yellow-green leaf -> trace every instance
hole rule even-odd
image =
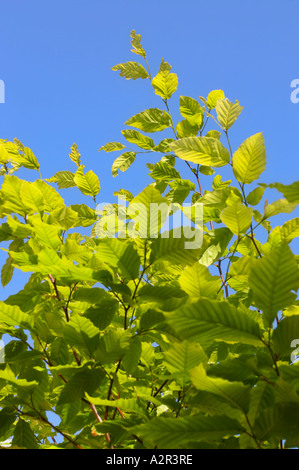
[[[239,235],[246,232],[250,225],[252,220],[253,213],[253,209],[247,207],[240,202],[236,202],[228,206],[221,212],[220,217],[222,221],[235,235]]]
[[[217,101],[216,106],[216,111],[218,120],[222,127],[227,131],[234,123],[242,111],[243,107],[239,105],[239,102],[233,103],[226,98]]]
[[[85,175],[83,171],[84,165],[80,165],[74,177],[74,181],[76,184],[78,188],[84,195],[88,195],[94,198],[100,191],[100,183],[98,178],[96,174],[91,170],[89,170]]]
[[[238,181],[243,184],[248,184],[258,179],[261,174],[265,169],[266,163],[266,154],[263,133],[257,133],[244,141],[233,155],[233,161],[232,159],[234,173]]]

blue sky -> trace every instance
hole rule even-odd
[[[75,167],[68,157],[71,145],[76,142],[87,170],[92,169],[98,174],[102,187],[99,201],[115,201],[112,195],[115,190],[125,188],[136,194],[152,181],[147,174],[146,161],[156,161],[141,154],[129,170],[113,179],[111,173],[111,164],[118,154],[98,152],[99,147],[109,141],[123,140],[120,131],[125,128],[124,123],[131,116],[147,108],[164,106],[159,97],[154,94],[148,80],[127,81],[111,69],[115,64],[139,58],[130,52],[130,31],[134,29],[141,34],[153,75],[157,71],[162,57],[171,64],[179,79],[179,88],[169,103],[175,121],[181,120],[177,112],[180,95],[205,96],[212,90],[221,88],[232,101],[239,100],[244,109],[230,133],[233,151],[249,136],[261,131],[265,138],[267,153],[267,168],[260,181],[268,183],[278,181],[288,185],[298,178],[298,149],[299,105],[291,102],[291,81],[299,77],[298,58],[298,32],[299,2],[295,0],[224,1],[166,0],[143,2],[135,0],[114,0],[107,2],[96,0],[42,0],[11,0],[1,4],[0,33],[1,55],[0,77],[5,83],[5,103],[0,105],[1,138],[11,140],[16,137],[33,150],[40,162],[43,177],[48,178],[61,169],[74,171]],[[67,203],[84,202],[92,205],[92,201],[81,195],[77,189],[62,191]],[[21,274],[15,273],[13,280],[5,289],[0,288],[0,298],[3,299],[20,288]],[[19,177],[35,179],[38,175],[26,170],[17,173]],[[281,197],[280,193],[270,190],[269,201]],[[203,188],[210,186],[211,177],[202,177]],[[278,216],[272,222],[273,227],[287,218]],[[189,178],[188,169],[181,165],[182,174]],[[0,262],[6,258],[1,253]]]

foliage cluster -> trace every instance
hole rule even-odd
[[[73,144],[70,155],[75,171],[60,171],[50,178],[42,179],[39,163],[33,152],[19,141],[0,140],[0,159],[3,182],[0,192],[0,239],[8,255],[1,271],[2,286],[11,281],[15,268],[30,274],[22,290],[0,303],[0,335],[6,337],[5,360],[0,366],[0,441],[12,448],[124,448],[129,449],[160,448],[177,449],[216,448],[290,448],[299,446],[299,365],[291,358],[294,342],[299,337],[298,262],[289,245],[299,232],[298,218],[289,219],[281,226],[271,227],[271,218],[278,214],[291,214],[299,201],[299,181],[290,185],[261,183],[259,178],[267,166],[263,133],[250,136],[233,151],[230,141],[230,131],[243,110],[239,102],[231,102],[222,90],[212,90],[207,97],[180,96],[179,111],[182,119],[175,124],[169,108],[169,100],[178,87],[178,77],[163,59],[156,74],[152,76],[140,35],[131,31],[132,50],[142,62],[129,61],[112,67],[124,78],[148,80],[163,103],[162,108],[149,108],[128,119],[120,141],[105,143],[99,151],[119,153],[112,166],[113,177],[129,169],[140,152],[158,157],[156,162],[147,164],[152,183],[136,195],[123,188],[113,195],[127,199],[128,206],[112,206],[123,213],[116,232],[128,229],[128,237],[97,237],[97,226],[109,223],[109,210],[96,211],[100,186],[99,177],[91,170],[86,171],[77,146]],[[133,237],[137,222],[131,209],[133,203],[175,205],[193,224],[193,229],[202,235],[202,245],[188,250],[183,227],[172,227],[165,236],[163,216],[156,221],[160,236]],[[66,205],[59,190],[76,187],[91,203]],[[22,167],[39,172],[39,178],[31,182],[17,178],[15,172]],[[263,199],[267,190],[281,193],[280,198],[269,204]],[[193,207],[202,204],[202,227],[195,221]],[[225,166],[231,169],[231,180],[223,181],[220,171]],[[181,176],[178,162],[183,162],[191,179]],[[170,132],[160,141],[154,141],[161,131]],[[203,179],[212,184],[210,190],[204,190]],[[257,237],[259,231],[266,240],[263,244]],[[188,209],[184,203],[189,200],[193,203]]]

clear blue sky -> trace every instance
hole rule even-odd
[[[262,131],[266,142],[268,165],[260,181],[268,183],[277,181],[288,184],[298,178],[298,151],[299,105],[290,102],[291,81],[299,77],[298,44],[299,2],[295,0],[212,1],[192,0],[153,0],[146,2],[134,0],[113,0],[109,2],[98,0],[10,0],[1,4],[0,30],[1,57],[0,78],[5,81],[6,103],[0,105],[1,138],[11,140],[16,137],[33,150],[40,162],[43,177],[49,177],[61,169],[76,170],[68,156],[70,146],[76,141],[87,169],[93,169],[99,176],[102,188],[99,201],[113,201],[112,192],[123,187],[136,194],[152,180],[147,176],[144,156],[140,156],[130,169],[116,178],[112,178],[111,167],[115,154],[98,153],[99,147],[109,141],[122,139],[120,131],[125,128],[124,123],[131,116],[147,108],[161,106],[162,102],[153,92],[147,80],[128,81],[111,71],[112,65],[129,60],[138,60],[138,56],[130,53],[130,32],[133,28],[140,34],[153,72],[157,71],[162,57],[172,65],[179,78],[179,88],[170,103],[175,118],[180,118],[175,110],[180,94],[194,97],[205,96],[213,89],[222,88],[230,100],[238,99],[245,109],[231,131],[231,142],[235,150],[246,137]],[[15,274],[12,282],[4,290],[0,287],[0,298],[3,299],[20,288],[20,275]],[[77,189],[63,191],[66,202],[70,204],[79,201],[90,203],[89,199],[80,195]],[[32,179],[38,177],[27,169],[17,175]],[[272,189],[270,199],[279,198],[278,192]],[[284,220],[278,218],[272,221],[274,226]],[[185,177],[190,177],[183,167]],[[1,254],[0,262],[6,258]]]

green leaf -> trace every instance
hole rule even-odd
[[[212,186],[214,190],[219,190],[227,188],[230,185],[231,181],[232,180],[222,181],[222,176],[220,175],[216,175],[213,181]]]
[[[236,202],[231,205],[226,207],[221,213],[220,216],[221,220],[235,235],[239,235],[246,232],[249,227],[250,226],[253,214],[253,209],[247,207],[240,202]]]
[[[209,266],[218,261],[220,257],[224,255],[227,251],[227,247],[233,235],[231,231],[226,227],[222,227],[209,232],[208,236],[204,237],[203,243],[200,260],[200,263],[206,266]]]
[[[261,174],[265,169],[266,163],[266,154],[263,133],[257,133],[244,141],[233,155],[233,171],[238,181],[243,184],[248,184],[258,179]]]
[[[117,158],[114,162],[112,166],[112,173],[113,177],[117,176],[118,174],[118,170],[125,172],[131,165],[135,160],[136,154],[137,153],[129,151],[124,153]]]
[[[149,77],[147,72],[143,66],[139,63],[131,61],[126,62],[118,64],[113,67],[112,68],[113,71],[120,71],[120,75],[121,77],[125,77],[127,79],[132,79],[134,80],[140,78],[144,79]]]
[[[272,183],[268,185],[262,184],[260,185],[265,186],[266,186],[270,188],[274,188],[276,189],[283,194],[285,199],[292,203],[299,202],[299,181],[295,181],[295,182],[289,185],[285,185],[280,183]]]
[[[4,177],[4,181],[2,185],[0,194],[3,199],[0,212],[1,217],[7,214],[14,213],[24,216],[27,212],[27,209],[25,205],[22,200],[22,193],[23,181],[16,177],[12,175],[7,175]]]
[[[74,177],[74,181],[78,188],[84,195],[88,195],[94,198],[100,191],[100,183],[98,178],[96,174],[91,170],[89,170],[85,175],[83,171],[84,165],[80,165]]]
[[[81,157],[80,153],[79,153],[77,145],[74,143],[71,147],[71,153],[69,155],[70,159],[79,167],[81,164],[81,160],[80,162]]]
[[[162,65],[162,70],[160,69],[158,73],[152,80],[152,85],[154,89],[156,94],[162,98],[162,99],[167,100],[171,97],[176,90],[178,86],[178,79],[176,73],[170,73],[170,71],[166,69]]]
[[[54,182],[58,184],[58,188],[61,189],[73,187],[77,186],[74,180],[75,175],[73,172],[67,171],[59,171],[52,177],[46,180],[50,183]]]
[[[121,131],[123,135],[127,141],[135,144],[141,148],[146,150],[150,150],[154,148],[155,146],[154,142],[152,139],[147,136],[142,135],[142,134],[135,130],[128,129],[126,130]]]
[[[246,198],[247,203],[253,206],[257,205],[261,200],[264,194],[265,188],[262,187],[258,187],[251,191]]]
[[[180,139],[186,137],[192,136],[196,136],[198,134],[199,128],[196,124],[194,125],[193,125],[189,122],[190,121],[186,119],[181,121],[177,124],[176,129],[178,136]]]
[[[179,278],[179,282],[181,287],[189,296],[193,298],[206,297],[214,298],[216,297],[221,284],[220,280],[218,276],[212,276],[207,268],[198,262],[191,266],[187,266],[184,270],[182,274]]]
[[[198,259],[200,254],[201,248],[200,240],[199,240],[196,244],[196,234],[192,239],[184,236],[181,232],[181,228],[177,228],[164,233],[164,237],[160,237],[152,241],[151,248],[150,263],[158,262],[162,260],[166,260],[175,265],[181,265],[185,266],[194,264]],[[195,245],[194,248],[188,248],[188,242]],[[198,230],[199,237],[201,240],[201,234]]]
[[[165,139],[164,139],[156,146],[152,149],[155,151],[163,153],[167,153],[171,152],[171,148],[170,148],[169,144],[175,140],[171,138],[167,138]]]
[[[76,223],[72,226],[81,226],[86,227],[92,225],[97,219],[97,217],[95,211],[89,207],[84,204],[74,204],[76,205],[71,205],[70,208],[76,215]]]
[[[195,342],[199,342],[202,346],[211,344],[215,341],[221,341],[235,343],[241,342],[261,346],[261,334],[259,324],[250,311],[242,311],[224,301],[217,301],[203,298],[189,305],[187,305],[172,313],[164,314],[167,321],[180,338]]]
[[[215,170],[214,170],[210,167],[209,166],[201,165],[199,169],[199,172],[202,174],[207,175],[211,175],[215,173]]]
[[[273,216],[277,215],[281,213],[290,213],[297,207],[297,203],[295,202],[290,202],[286,199],[280,199],[272,203],[265,206],[264,215],[264,219],[267,219]]]
[[[122,362],[127,374],[129,375],[134,373],[138,365],[139,361],[141,357],[142,349],[141,342],[138,337],[135,338],[133,337],[130,343],[128,351],[127,351],[123,357]]]
[[[201,128],[203,121],[203,111],[198,101],[190,97],[186,96],[180,96],[180,112],[183,118],[184,117],[191,125],[195,125],[199,127],[197,128]]]
[[[189,180],[185,180],[179,179],[178,178],[168,182],[168,183],[171,189],[165,196],[165,197],[169,203],[178,204],[183,204],[183,203],[188,196],[190,192],[191,191],[195,191],[195,184]],[[187,216],[189,208],[187,206],[186,208],[182,207],[182,210]]]
[[[73,402],[84,397],[86,392],[89,394],[93,394],[97,389],[99,387],[105,376],[105,372],[100,369],[88,369],[86,368],[74,374],[71,378],[65,385],[62,390],[59,397],[58,404],[59,405]]]
[[[140,34],[136,34],[135,30],[131,30],[131,34],[130,32],[131,38],[131,44],[133,48],[134,49],[130,50],[138,55],[140,55],[144,58],[146,58],[146,54],[141,44],[141,36]]]
[[[0,370],[0,379],[4,379],[7,382],[16,386],[23,390],[32,391],[38,386],[38,382],[36,381],[28,381],[25,379],[17,378],[10,368],[7,365],[5,370]]]
[[[38,161],[30,148],[24,147],[23,152],[16,157],[13,157],[15,161],[20,164],[24,167],[30,169],[39,169],[40,166]]]
[[[12,264],[13,259],[9,256],[8,256],[5,263],[3,265],[1,271],[1,281],[3,288],[11,281],[14,269],[14,267]]]
[[[140,400],[136,398],[123,398],[112,400],[108,400],[97,397],[92,397],[86,394],[87,400],[95,405],[112,407],[113,408],[117,407],[121,409],[122,412],[135,413],[143,415],[145,414],[145,409]]]
[[[140,259],[138,254],[136,250],[132,244],[121,240],[117,238],[104,238],[100,240],[97,248],[97,252],[101,260],[119,269],[119,273],[123,281],[133,280],[137,278],[139,273],[140,263]]]
[[[280,234],[283,240],[287,241],[288,243],[294,239],[295,238],[299,236],[299,218],[294,218],[284,223],[279,229]]]
[[[132,193],[130,191],[123,189],[119,189],[119,190],[114,192],[113,195],[117,197],[122,200],[126,200],[130,202],[134,197]]]
[[[68,207],[60,207],[54,210],[53,210],[51,214],[47,217],[47,216],[42,219],[48,224],[51,225],[57,225],[60,229],[64,230],[68,230],[71,228],[78,226],[78,220],[77,213],[70,208]]]
[[[203,165],[215,167],[220,167],[226,165],[230,160],[230,156],[228,151],[219,140],[209,137],[186,137],[170,143],[170,147],[175,154],[180,158],[191,162]]]
[[[63,198],[60,195],[55,189],[44,181],[40,180],[37,180],[33,183],[31,183],[31,186],[37,187],[42,194],[43,196],[44,209],[49,212],[56,209],[60,207],[65,207]]]
[[[184,385],[188,382],[190,383],[190,373],[189,371],[197,366],[201,363],[207,363],[208,359],[204,351],[200,345],[196,343],[191,343],[187,341],[183,341],[182,343],[176,343],[167,350],[164,354],[164,359],[163,363],[172,376],[176,375],[178,381]]]
[[[40,220],[36,219],[31,221],[34,229],[34,236],[42,246],[48,247],[57,250],[61,243],[61,240],[59,236],[59,229],[57,226],[44,223]]]
[[[24,420],[20,418],[19,419],[15,427],[13,440],[12,441],[12,446],[16,446],[17,448],[24,449],[37,449],[38,447],[37,441],[35,436],[31,428],[29,423]]]
[[[224,99],[217,100],[216,107],[216,111],[218,120],[222,127],[227,131],[234,123],[242,111],[243,107],[239,105],[239,102],[233,103],[226,98]]]
[[[16,418],[16,410],[12,407],[3,407],[0,412],[0,442],[4,441],[12,435],[12,427],[14,422]]]
[[[4,302],[0,302],[0,323],[3,323],[9,326],[19,326],[23,328],[31,330],[33,325],[33,317],[23,312],[18,306],[14,306],[8,305]]]
[[[160,417],[154,418],[146,423],[130,428],[130,431],[143,439],[149,448],[172,449],[185,448],[190,444],[202,441],[213,441],[224,438],[223,436],[238,434],[242,430],[242,426],[236,421],[226,416],[204,416],[202,414],[175,419]]]
[[[221,136],[221,132],[220,132],[216,130],[211,130],[207,132],[206,137],[211,137],[215,138],[219,140]]]
[[[197,389],[215,394],[224,400],[234,408],[238,408],[245,413],[248,413],[249,403],[250,386],[246,386],[241,382],[231,382],[221,378],[209,377],[206,372],[202,363],[190,371],[191,380],[193,384]]]
[[[249,277],[249,285],[252,290],[256,307],[262,309],[264,323],[266,328],[271,326],[278,311],[291,305],[296,298],[296,294],[291,291],[298,289],[299,283],[299,275],[296,261],[289,247],[286,243],[282,243],[278,248],[272,250],[270,254],[256,261],[251,270]]]
[[[104,145],[105,146],[100,147],[99,151],[103,150],[107,153],[109,152],[121,150],[125,148],[125,147],[122,143],[116,142],[110,142]]]
[[[168,163],[160,161],[160,162],[155,163],[155,164],[151,172],[150,171],[150,176],[154,179],[160,181],[168,181],[166,182],[179,178],[180,180],[180,175],[178,171],[170,165]]]
[[[77,348],[79,352],[83,351],[89,355],[91,355],[95,349],[97,345],[99,339],[100,331],[90,320],[80,315],[75,315],[77,316],[72,317],[68,323],[64,327],[62,331],[63,336],[65,340],[68,344]]]
[[[125,124],[136,128],[149,133],[161,131],[171,126],[171,118],[169,114],[163,110],[156,108],[150,108],[134,116],[127,120]]]
[[[158,190],[153,184],[149,185],[135,197],[130,202],[128,209],[128,215],[133,219],[128,228],[128,234],[133,237],[140,236],[141,238],[156,237],[158,234],[161,227],[164,223],[169,213],[169,207],[165,198],[163,198]],[[156,213],[157,217],[154,217]]]
[[[218,101],[219,100],[223,100],[225,97],[223,90],[214,90],[210,92],[207,97],[207,100],[205,100],[205,104],[207,105],[210,110],[215,108]]]
[[[39,189],[35,184],[36,183],[30,183],[26,181],[24,181],[22,187],[22,199],[24,204],[27,208],[28,209],[28,213],[33,211],[35,213],[42,213],[44,210],[44,198],[42,193]]]

